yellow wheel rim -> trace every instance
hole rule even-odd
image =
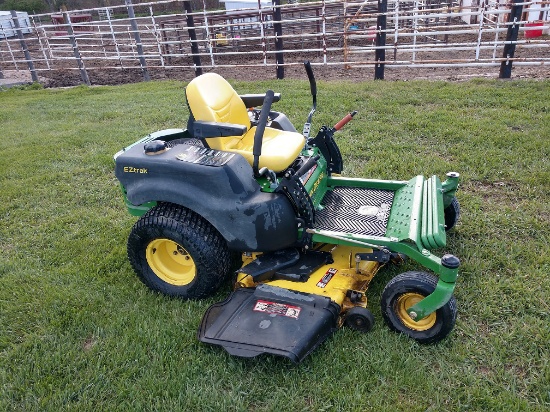
[[[407,328],[418,331],[424,331],[428,330],[435,325],[436,319],[436,315],[435,311],[419,321],[414,321],[407,312],[408,309],[423,299],[425,297],[417,293],[406,293],[398,297],[396,304],[396,313],[400,320]]]
[[[168,283],[173,285],[180,286],[186,285],[192,282],[196,274],[196,267],[192,258],[186,250],[179,244],[171,240],[163,238],[159,238],[151,241],[146,248],[146,259],[148,264],[153,271],[159,278]]]

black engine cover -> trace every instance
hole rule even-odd
[[[239,251],[273,251],[295,245],[298,235],[296,217],[292,206],[286,197],[281,194],[263,192],[254,178],[252,169],[244,157],[238,154],[183,144],[177,144],[161,153],[151,155],[145,153],[143,144],[136,144],[117,156],[115,174],[125,189],[129,201],[136,206],[150,201],[174,203],[188,208],[202,216],[212,224],[226,240],[230,248]]]

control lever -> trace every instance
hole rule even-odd
[[[294,179],[298,179],[308,171],[314,165],[315,165],[320,158],[320,155],[316,155],[308,159],[298,170],[293,177]]]
[[[270,183],[271,184],[273,184],[277,182],[277,180],[276,173],[272,170],[271,170],[266,167],[262,167],[259,171],[258,173],[258,177],[265,176]]]
[[[310,134],[312,117],[316,110],[317,100],[317,91],[316,82],[310,62],[307,61],[303,63],[309,80],[311,93],[313,101],[313,105],[311,110],[305,123],[303,129],[303,135],[307,142],[309,138]]]
[[[274,98],[274,93],[272,90],[268,90],[265,95],[254,137],[253,152],[253,165],[252,165],[255,178],[259,175],[259,159],[261,155],[262,144],[263,136],[268,120],[269,114]]]
[[[333,129],[337,131],[344,127],[348,122],[352,120],[354,116],[359,112],[356,111],[354,111],[348,114],[333,126]]]

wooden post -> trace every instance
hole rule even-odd
[[[384,69],[385,63],[379,63],[385,61],[386,30],[387,24],[387,0],[378,0],[377,32],[376,37],[376,42],[375,59],[377,63],[375,65],[375,71],[374,80],[384,80]]]
[[[78,47],[69,15],[67,11],[63,12],[64,22],[67,26],[67,32],[70,39],[73,50],[73,54],[77,62],[79,69],[81,78],[84,83],[88,85],[91,85],[85,66],[80,53]]]
[[[202,75],[202,67],[197,40],[196,32],[192,12],[191,1],[184,1],[184,8],[186,16],[186,22],[188,29],[188,34],[190,39],[191,45],[191,52],[193,56],[193,62],[195,70],[195,77]]]
[[[149,81],[150,77],[146,65],[146,61],[144,56],[143,47],[138,29],[138,28],[133,7],[132,0],[125,0],[125,4],[128,10],[128,14],[130,21],[136,44],[138,55],[143,77],[145,81]]]
[[[513,5],[509,17],[509,24],[506,39],[506,43],[504,46],[502,57],[506,59],[501,62],[499,77],[502,79],[511,77],[512,67],[512,60],[514,56],[519,30],[519,21],[521,21],[522,9],[523,5],[522,0],[513,0]]]
[[[282,20],[280,5],[280,0],[274,0],[273,2],[274,12],[273,17],[275,21],[273,25],[275,34],[275,47],[276,51],[275,55],[276,61],[276,79],[284,79],[284,65],[283,46],[282,29],[281,18]]]
[[[21,47],[24,53],[26,61],[28,65],[31,75],[33,82],[39,82],[38,77],[35,70],[31,55],[30,54],[21,29],[16,11],[10,9],[10,11],[15,29],[20,42]]]

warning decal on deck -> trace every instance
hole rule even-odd
[[[255,311],[262,312],[270,314],[280,315],[293,318],[298,319],[301,309],[300,307],[279,303],[261,300],[258,300],[255,305],[253,309]]]
[[[326,286],[337,272],[338,272],[338,269],[332,268],[331,268],[327,270],[327,271],[324,275],[316,285],[317,287],[321,288],[325,288]]]

